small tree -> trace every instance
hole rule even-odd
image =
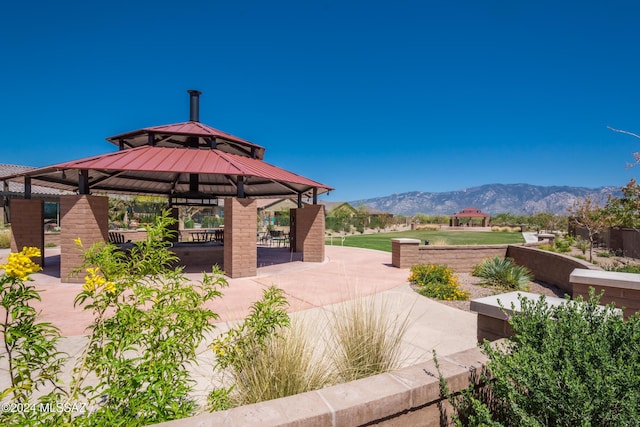
[[[594,243],[598,235],[607,228],[610,222],[609,217],[597,202],[586,196],[584,199],[576,201],[572,207],[568,209],[574,224],[578,225],[586,230],[589,243],[589,262],[593,260],[592,256]]]
[[[621,190],[623,194],[623,198],[616,198],[610,197],[604,209],[606,213],[611,219],[613,225],[632,228],[640,228],[640,185],[637,184],[635,179],[632,178],[629,183],[624,186]]]

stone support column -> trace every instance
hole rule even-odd
[[[11,252],[19,252],[25,247],[35,247],[39,249],[42,255],[40,258],[33,258],[33,261],[44,267],[44,204],[43,200],[31,199],[11,199]]]
[[[392,266],[400,268],[409,268],[413,265],[419,263],[419,250],[420,240],[407,238],[391,238],[392,246]]]
[[[256,240],[257,224],[257,203],[254,199],[239,198],[226,198],[224,201],[224,215],[225,219],[224,226],[224,270],[226,275],[232,278],[245,277],[251,277],[257,275],[257,244]]]
[[[302,208],[296,209],[295,218],[296,218],[295,225],[295,252],[303,252],[303,262],[323,262],[325,257],[325,214],[323,205],[307,205]]]
[[[84,248],[87,249],[97,242],[103,242],[108,240],[108,197],[102,196],[78,195],[65,195],[60,197],[60,209],[61,227],[60,240],[61,246],[60,273],[61,281],[69,283],[81,283],[85,280],[83,274],[75,275],[71,273],[82,264],[82,257],[83,251],[76,245],[75,240],[80,238]]]

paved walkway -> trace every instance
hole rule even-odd
[[[407,282],[410,270],[391,267],[391,253],[336,246],[326,246],[326,260],[321,263],[288,262],[292,255],[284,248],[272,248],[270,252],[261,252],[257,277],[229,279],[229,287],[223,290],[224,296],[212,303],[211,308],[222,317],[216,331],[222,332],[228,329],[229,323],[243,318],[248,313],[250,304],[260,298],[263,289],[271,285],[276,285],[285,291],[294,319],[302,319],[320,329],[326,325],[332,311],[346,301],[359,297],[376,298],[389,314],[401,320],[409,318],[409,325],[403,343],[403,356],[405,365],[432,358],[432,349],[444,355],[476,346],[476,314],[455,309],[421,296],[413,291]],[[59,327],[66,338],[62,340],[62,350],[72,355],[79,355],[85,340],[84,333],[91,320],[91,313],[73,306],[73,301],[83,284],[62,284],[59,277],[59,248],[46,248],[45,271],[33,275],[35,286],[42,291],[42,301],[38,304],[42,321],[48,321]],[[204,394],[212,388],[212,352],[204,345],[200,352],[199,365],[194,370],[200,389]],[[186,275],[196,282],[203,276],[192,267]],[[0,250],[0,263],[6,256],[9,250]]]

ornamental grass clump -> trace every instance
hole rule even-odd
[[[294,323],[289,327],[282,328],[266,338],[261,344],[254,342],[256,350],[251,357],[238,359],[234,364],[234,388],[231,394],[233,405],[242,405],[255,403],[293,395],[319,389],[333,383],[333,376],[328,365],[314,350],[314,337],[307,333],[301,324]]]
[[[399,367],[401,362],[401,342],[408,325],[408,317],[402,319],[397,316],[391,316],[385,302],[380,302],[374,298],[358,298],[338,306],[330,322],[332,335],[331,350],[329,356],[335,370],[339,382],[347,382],[390,371]]]
[[[514,290],[529,291],[529,283],[532,279],[531,273],[526,267],[518,265],[510,258],[504,258],[498,256],[486,259],[479,264],[474,266],[471,275],[484,279],[479,285],[507,290]]]
[[[460,289],[460,283],[458,278],[449,267],[444,265],[426,264],[418,264],[411,267],[411,274],[408,280],[417,287],[417,291],[421,294],[425,296],[442,300],[469,300],[469,294],[467,291]]]

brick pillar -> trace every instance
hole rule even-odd
[[[323,262],[325,257],[325,217],[323,205],[309,205],[296,209],[295,238],[295,252],[303,252],[303,262]]]
[[[11,199],[11,252],[19,252],[25,247],[35,247],[39,249],[42,255],[40,258],[33,258],[33,261],[44,267],[44,201],[32,199]]]
[[[407,238],[391,238],[392,246],[392,265],[399,268],[409,268],[413,265],[419,263],[419,250],[420,240]]]
[[[257,273],[257,246],[256,242],[257,222],[257,202],[252,199],[240,198],[225,198],[224,203],[224,270],[227,276],[234,278],[255,276]]]
[[[108,197],[84,195],[65,195],[60,197],[60,209],[61,227],[60,240],[61,246],[60,273],[61,281],[69,283],[83,283],[85,274],[73,275],[73,270],[82,264],[82,250],[75,244],[74,240],[80,238],[84,247],[88,249],[94,243],[108,241]]]

